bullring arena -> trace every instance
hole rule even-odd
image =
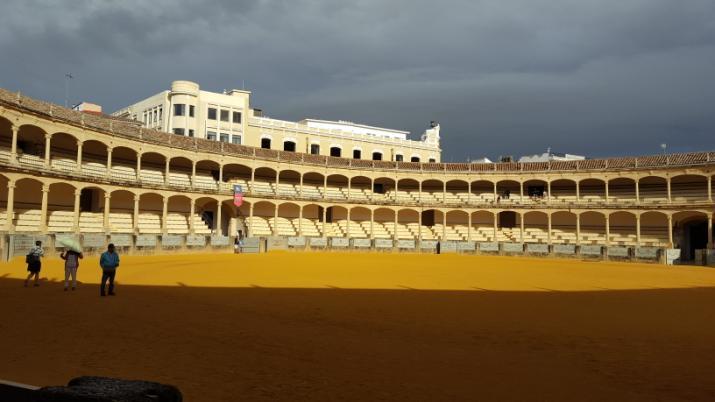
[[[528,400],[713,400],[713,311],[715,272],[699,265],[712,263],[715,152],[527,163],[429,163],[359,160],[258,148],[186,137],[143,128],[127,120],[78,112],[0,89],[0,196],[3,258],[10,261],[0,267],[1,345],[0,378],[40,385],[60,384],[77,375],[92,374],[153,380],[177,385],[189,400]],[[117,298],[99,299],[96,252],[111,242],[118,246],[122,257]],[[76,237],[86,249],[77,292],[62,293],[59,239]],[[47,257],[40,288],[22,288],[24,269],[21,258],[35,239],[44,240]],[[266,253],[233,255],[233,239],[240,230]],[[275,143],[290,135],[290,127],[272,128]],[[234,206],[234,184],[243,188],[243,204]]]

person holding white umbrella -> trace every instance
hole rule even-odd
[[[72,290],[76,290],[76,280],[77,270],[79,266],[79,260],[83,258],[82,250],[81,247],[77,241],[72,239],[63,239],[60,243],[67,248],[62,252],[60,256],[65,262],[65,272],[64,291],[67,291],[69,287],[69,279],[72,278]]]

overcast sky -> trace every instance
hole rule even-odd
[[[549,145],[554,151],[599,156],[658,153],[662,142],[672,151],[715,150],[715,1],[711,0],[400,0],[322,1],[296,0],[154,1],[2,0],[0,7],[0,86],[63,105],[65,96],[65,73],[73,73],[70,102],[85,100],[101,104],[108,113],[169,87],[171,80],[189,79],[212,91],[243,87],[253,91],[252,106],[262,108],[269,117],[292,120],[304,118],[340,119],[410,131],[416,140],[432,119],[441,122],[444,161],[461,161],[482,156],[519,155],[543,152]]]

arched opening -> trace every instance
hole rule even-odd
[[[577,237],[576,230],[576,223],[577,217],[575,213],[564,211],[559,211],[551,214],[552,226],[552,243],[557,244],[576,244]]]
[[[180,195],[175,195],[168,198],[166,229],[168,234],[180,234],[184,235],[189,234],[190,230],[189,219],[192,218],[190,214],[192,200],[188,197]]]
[[[532,179],[524,182],[523,184],[524,198],[524,202],[537,203],[537,204],[546,202],[548,198],[548,185],[546,181],[538,179]]]
[[[345,232],[349,233],[349,237],[354,238],[369,238],[370,216],[370,210],[364,207],[355,207],[350,210],[350,223],[349,228],[344,228]]]
[[[551,182],[551,201],[561,203],[576,203],[576,182],[571,180],[565,179],[559,179]]]
[[[420,158],[417,156],[413,156],[410,158],[410,162],[420,162]]]
[[[9,160],[11,155],[12,141],[12,123],[8,120],[4,118],[0,117],[0,160]]]
[[[164,184],[165,180],[165,172],[166,158],[161,154],[153,152],[148,152],[140,155],[141,161],[140,172],[139,176],[141,181],[152,184]],[[170,170],[168,181],[169,185],[180,187],[188,187],[190,183],[189,177],[185,172],[186,168],[185,165],[188,159],[182,158],[174,158],[182,160],[176,160],[176,166],[184,166],[184,173],[180,175],[178,169],[173,176]],[[170,169],[173,162],[170,162]],[[189,164],[189,173],[191,168]]]
[[[284,170],[279,172],[279,181],[278,185],[277,192],[279,196],[290,197],[297,197],[300,184],[300,173],[296,171],[290,170]]]
[[[501,204],[502,203],[510,203],[514,200],[519,201],[520,195],[520,186],[519,182],[512,180],[504,180],[497,182],[497,202]]]
[[[82,146],[82,169],[83,173],[101,177],[105,176],[107,172],[108,152],[107,146],[102,142],[95,140],[86,140]]]
[[[21,125],[17,135],[17,155],[19,163],[31,166],[39,167],[44,165],[45,141],[45,131],[36,126],[30,125]],[[76,163],[74,163],[76,156],[76,151],[72,158],[73,163],[72,168],[76,168]],[[73,150],[77,149],[75,139]]]
[[[284,141],[283,146],[283,150],[286,151],[291,152],[295,152],[296,150],[296,143],[293,141]]]
[[[133,233],[134,229],[133,215],[134,203],[134,195],[132,192],[125,190],[116,190],[111,193],[110,204],[109,219],[110,233]]]
[[[169,166],[169,183],[171,186],[184,187],[184,188],[191,187],[191,177],[193,169],[193,162],[187,158],[181,157],[175,157],[170,159]],[[142,162],[142,172],[144,175],[144,165]]]
[[[262,167],[255,169],[254,177],[254,181],[250,185],[252,193],[274,195],[275,193],[275,185],[277,172],[273,169],[265,167]]]
[[[223,188],[227,190],[233,190],[233,185],[240,185],[243,192],[248,194],[249,190],[248,183],[251,177],[251,168],[240,164],[228,164],[223,166],[223,182],[224,180]]]
[[[368,202],[371,198],[372,192],[371,185],[371,181],[368,177],[362,176],[358,176],[350,178],[350,199],[363,202]]]
[[[196,188],[212,190],[217,189],[220,173],[220,166],[217,162],[209,160],[203,160],[196,162],[196,169],[194,179],[194,185]]]
[[[323,207],[316,204],[310,204],[303,207],[303,217],[300,222],[302,235],[306,237],[322,237],[322,223]]]
[[[104,221],[105,191],[97,187],[86,187],[81,190],[80,197],[80,205],[79,228],[81,233],[99,233],[104,232]]]
[[[372,153],[372,160],[375,161],[379,161],[383,160],[383,156],[382,152],[376,151]]]
[[[467,204],[468,200],[468,182],[461,180],[451,180],[446,183],[446,188],[445,201],[447,204],[458,205],[463,205]]]
[[[271,227],[274,233],[280,236],[298,236],[298,220],[300,213],[300,208],[298,205],[291,203],[284,203],[279,205],[278,206],[278,217],[271,221]]]
[[[609,201],[613,201],[617,203],[622,202],[635,202],[636,198],[635,193],[635,180],[630,178],[615,178],[608,181],[608,193]]]
[[[160,234],[162,227],[163,199],[161,195],[153,193],[145,193],[140,195],[137,227],[139,234]]]
[[[640,244],[644,246],[663,247],[668,247],[669,243],[669,228],[667,215],[665,213],[654,211],[649,211],[640,215]]]
[[[444,194],[444,186],[443,182],[438,180],[430,179],[422,182],[422,193],[420,194],[421,202],[424,204],[433,204],[442,203]],[[415,201],[410,200],[411,203]]]
[[[394,233],[394,227],[395,213],[392,209],[384,208],[379,208],[374,211],[374,217],[372,235],[374,239],[388,239],[392,238],[392,233]]]
[[[674,248],[681,248],[681,262],[694,262],[696,255],[696,250],[707,248],[708,234],[707,215],[701,212],[693,211],[681,211],[673,215],[673,220]]]
[[[270,202],[264,201],[259,201],[254,204],[253,218],[249,217],[247,226],[250,236],[256,237],[257,236],[272,236],[272,231],[270,222],[274,217],[276,205]]]
[[[616,212],[609,215],[610,245],[630,246],[636,244],[636,218],[633,213],[622,211]]]
[[[271,139],[269,138],[262,138],[261,141],[261,148],[266,149],[271,149]]]
[[[602,213],[591,211],[580,213],[580,220],[581,244],[601,245],[606,243],[606,218]]]
[[[400,239],[411,240],[419,238],[419,212],[411,209],[402,209],[398,211],[398,225],[396,231],[398,240]]]
[[[221,223],[218,219],[218,209],[220,204],[216,199],[208,197],[202,197],[195,200],[195,216],[191,218],[194,220],[194,230],[196,234],[214,234],[221,235],[221,232],[224,219],[223,212],[223,208],[222,210]]]
[[[136,179],[137,153],[136,151],[127,147],[114,147],[112,154],[112,165],[110,173],[110,177],[114,180],[128,181],[132,181]]]
[[[524,214],[524,243],[548,243],[549,234],[548,233],[548,217],[546,213],[538,211],[532,211]]]
[[[329,199],[338,200],[343,200],[347,199],[347,195],[348,177],[341,175],[329,175],[327,178],[327,186],[325,196],[325,198]]]
[[[309,153],[313,155],[319,155],[320,153],[320,145],[316,143],[312,143],[314,144],[310,144],[310,146]]]
[[[668,199],[667,194],[667,181],[665,178],[653,176],[650,176],[639,179],[639,195],[641,203],[660,203],[667,202]]]
[[[335,157],[341,157],[341,155],[342,151],[340,147],[331,146],[330,149],[330,156]]]
[[[699,175],[680,175],[672,178],[671,181],[671,198],[673,202],[702,202],[708,200],[708,188],[707,177]]]
[[[472,213],[472,239],[479,242],[491,242],[498,241],[495,236],[494,227],[494,213],[487,211],[476,211]]]
[[[53,169],[67,171],[72,171],[76,170],[77,166],[76,160],[77,156],[77,144],[78,140],[74,136],[64,133],[54,133],[50,139],[50,164]],[[39,142],[34,147],[37,156],[40,157]],[[44,138],[41,142],[44,143]]]
[[[385,202],[390,201],[395,201],[395,180],[385,177],[382,177],[374,179],[373,184],[373,192],[374,200],[379,201]]]
[[[347,235],[345,230],[346,224],[345,224],[347,217],[347,210],[345,207],[337,206],[332,206],[327,208],[326,215],[326,224],[325,231],[327,237],[346,237]]]
[[[579,182],[579,194],[581,202],[594,203],[601,203],[605,202],[605,181],[598,179],[585,179]]]
[[[41,213],[42,183],[34,179],[26,178],[17,181],[14,191],[14,202],[13,206],[14,214],[14,223],[16,232],[38,232],[41,228]]]
[[[491,203],[495,201],[494,192],[494,183],[489,181],[483,180],[473,181],[471,184],[471,189],[472,195],[471,199],[473,203],[480,204],[487,204]]]
[[[7,220],[8,196],[8,186],[9,182],[8,178],[0,174],[0,228],[4,229],[8,223]]]
[[[498,229],[497,236],[497,241],[508,242],[513,242],[521,239],[519,229],[520,231],[520,223],[521,215],[514,211],[502,211],[497,214],[497,225]]]
[[[55,233],[65,233],[74,232],[74,199],[75,187],[66,183],[54,183],[49,186],[47,213],[47,231]]]
[[[468,222],[469,216],[467,212],[463,211],[448,211],[446,214],[446,221],[447,225],[445,229],[445,239],[452,241],[466,241],[468,238]]]
[[[314,172],[309,172],[304,174],[303,175],[302,198],[315,199],[322,199],[323,195],[322,191],[324,183],[324,177],[322,174]]]
[[[359,149],[354,149],[353,152],[353,159],[361,159],[361,150]]]
[[[397,187],[398,191],[396,201],[408,204],[414,204],[420,201],[419,184],[418,180],[412,179],[399,179]]]

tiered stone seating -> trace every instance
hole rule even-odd
[[[283,236],[297,236],[297,230],[294,226],[292,220],[282,217],[278,217],[276,218],[271,218],[268,222],[271,229],[276,235]]]
[[[326,222],[325,227],[325,233],[327,237],[345,237],[345,233],[344,233],[336,222]]]
[[[139,213],[138,220],[138,230],[140,234],[161,234],[161,213]]]
[[[40,230],[40,225],[41,211],[38,209],[32,209],[28,210],[15,210],[15,232],[36,232]]]
[[[416,238],[412,233],[407,225],[407,224],[400,223],[398,222],[396,229],[397,235],[397,239],[414,239]]]
[[[181,187],[191,187],[191,180],[190,173],[174,171],[170,171],[168,181],[169,185]],[[143,181],[148,180],[155,183],[163,183],[164,176],[163,172],[154,170],[149,171],[145,170],[142,166],[141,176]],[[150,172],[149,176],[146,176],[145,171]]]
[[[251,192],[257,194],[261,194],[276,195],[273,187],[273,183],[255,180],[251,185]]]
[[[18,160],[20,164],[30,166],[30,167],[41,168],[44,166],[44,160],[42,157],[30,154],[22,153],[18,153]],[[73,170],[76,165],[73,160]]]
[[[104,232],[104,216],[103,212],[86,212],[82,211],[84,212],[80,212],[79,221],[79,227],[80,233],[100,233]]]
[[[120,212],[110,212],[109,217],[109,222],[110,228],[112,233],[133,233],[133,212],[125,211]]]
[[[322,232],[320,229],[320,223],[316,220],[301,218],[300,221],[300,225],[303,236],[310,237],[322,237]],[[293,218],[293,226],[297,228],[299,227],[299,218]]]
[[[362,223],[363,222],[351,220],[349,227],[349,237],[354,238],[366,238],[370,236],[366,231],[365,233]],[[343,233],[348,233],[347,220],[339,220],[337,223]],[[369,220],[368,222],[368,228],[369,226]]]
[[[344,200],[348,199],[346,194],[347,190],[346,188],[344,193],[342,188],[328,186],[325,191],[326,191],[325,196],[328,199],[337,199]]]
[[[393,222],[386,223],[378,222],[373,222],[373,237],[377,239],[383,238],[386,239],[392,238],[392,234],[388,230],[387,226],[393,227]],[[368,234],[369,232],[369,222],[368,224]]]
[[[639,195],[641,203],[663,203],[667,202],[667,189],[665,186],[661,186],[645,185],[641,184],[639,190]]]
[[[74,211],[70,210],[59,210],[55,211],[48,211],[48,219],[47,228],[49,232],[58,233],[65,233],[74,231]]]
[[[674,202],[681,202],[704,201],[708,199],[707,184],[705,183],[681,183],[671,185],[671,200]]]
[[[249,236],[270,236],[272,233],[271,228],[269,224],[268,219],[273,219],[271,218],[256,216],[246,218],[247,225],[249,229]]]
[[[7,210],[3,209],[1,210],[0,211],[0,228],[4,229],[7,224]]]
[[[279,183],[277,187],[277,193],[279,196],[294,197],[298,197],[298,190],[296,186],[296,185],[289,183]]]
[[[167,215],[167,220],[166,227],[167,233],[172,234],[189,234],[189,228],[187,216],[186,214],[173,212],[169,212]]]
[[[121,164],[113,164],[110,173],[110,177],[114,179],[125,180],[134,180],[136,177],[136,170],[134,166],[132,166]]]
[[[365,189],[359,188],[351,188],[350,191],[350,198],[351,200],[362,201],[366,202],[369,201],[369,197]]]
[[[216,180],[211,176],[203,174],[199,174],[198,171],[195,176],[195,180],[194,187],[201,189],[213,190],[217,189],[218,184]]]
[[[106,159],[102,161],[102,160],[94,158],[87,157],[83,157],[82,166],[82,172],[86,174],[98,177],[105,177],[107,172],[106,165]]]
[[[203,220],[199,214],[194,214],[191,218],[193,221],[194,229],[194,233],[198,235],[207,235],[211,234],[211,229],[207,223]]]

